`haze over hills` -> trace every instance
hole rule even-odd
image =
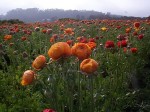
[[[91,10],[92,11],[84,10],[71,10],[55,9],[51,9],[41,10],[37,8],[32,8],[24,9],[19,8],[11,10],[10,11],[5,14],[7,15],[0,15],[0,19],[2,20],[17,19],[18,19],[24,22],[32,22],[41,21],[39,22],[46,21],[54,21],[61,18],[70,18],[82,20],[85,19],[91,20],[92,19],[139,19],[137,18],[141,19],[143,18],[137,17],[129,17],[121,15],[116,15],[112,14],[109,12],[105,13]]]

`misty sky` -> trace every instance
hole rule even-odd
[[[0,14],[6,14],[6,12],[12,9],[20,8],[24,9],[29,8],[49,9],[53,8],[53,9],[57,8],[58,9],[62,9],[69,10],[67,9],[88,10],[93,10],[102,12],[107,13],[105,12],[110,12],[113,14],[123,15],[130,16],[134,16],[145,17],[150,16],[150,0],[0,0]]]

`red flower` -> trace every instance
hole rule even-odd
[[[117,26],[117,29],[120,29],[121,27],[122,26]]]
[[[123,49],[124,53],[127,53],[127,48],[125,46]]]
[[[57,112],[52,109],[44,109],[43,112]]]
[[[140,24],[139,22],[135,22],[134,25],[134,27],[139,28]]]
[[[22,42],[23,41],[27,40],[27,38],[25,37],[21,37]]]
[[[130,50],[132,53],[136,53],[137,52],[137,48],[130,48]]]
[[[67,42],[66,42],[69,46],[72,45],[73,45],[73,40],[67,40]]]
[[[127,45],[127,41],[125,40],[121,40],[123,41],[119,41],[117,44],[118,47],[126,47]]]
[[[142,34],[138,35],[138,39],[142,39],[144,36],[145,35]]]
[[[95,42],[95,39],[93,38],[89,38],[89,42]]]
[[[115,46],[113,41],[108,40],[107,42],[106,40],[105,47],[106,48],[114,48],[114,46]]]
[[[139,34],[137,32],[133,32],[134,37],[135,36]]]
[[[42,32],[43,33],[45,34],[47,31],[48,30],[43,29]]]

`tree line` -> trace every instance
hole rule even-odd
[[[138,17],[129,17],[120,15],[116,15],[112,14],[109,12],[105,13],[91,10],[92,11],[82,10],[71,10],[55,9],[51,9],[41,10],[37,8],[30,8],[26,9],[18,8],[16,9],[15,9],[8,11],[6,15],[0,15],[0,20],[1,20],[18,19],[24,22],[35,22],[39,21],[40,22],[49,21],[53,21],[63,18],[69,18],[81,20],[86,19],[90,20],[95,19],[139,19],[137,18],[141,19],[140,17],[136,18]]]

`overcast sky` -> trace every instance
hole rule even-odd
[[[0,0],[0,14],[6,14],[6,12],[12,9],[21,8],[23,9],[30,8],[48,9],[55,8],[69,10],[67,9],[88,10],[93,10],[102,12],[107,13],[105,12],[110,12],[113,14],[123,15],[130,16],[134,16],[145,17],[150,16],[150,0]]]

